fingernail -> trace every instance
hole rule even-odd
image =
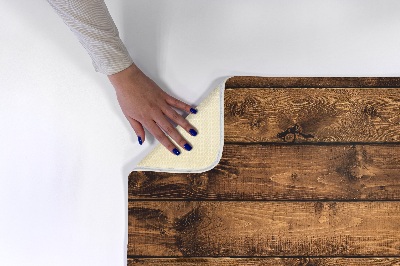
[[[194,129],[190,129],[189,131],[192,136],[196,136],[197,134],[197,133]]]
[[[196,114],[197,112],[197,110],[193,108],[190,108],[190,112]]]
[[[193,148],[191,147],[187,142],[184,146],[185,149],[189,151]]]
[[[174,154],[179,155],[180,153],[178,149],[176,148],[174,148],[173,151]]]
[[[138,141],[141,146],[142,144],[142,140],[140,136],[138,136]]]

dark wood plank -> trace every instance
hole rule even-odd
[[[143,266],[200,266],[198,265],[207,266],[400,266],[400,258],[128,258],[128,266],[140,265]]]
[[[250,202],[232,201],[224,202],[202,201],[189,202],[181,201],[134,201],[129,203],[128,232],[128,256],[248,256],[252,257],[265,256],[400,256],[400,202]]]
[[[246,88],[239,89],[226,89],[224,99],[224,139],[225,143],[241,142],[269,142],[278,143],[294,141],[298,143],[369,142],[400,142],[400,88],[382,88],[378,89],[362,88],[274,88],[267,89]],[[289,128],[293,128],[297,123],[299,127],[296,131],[306,135],[283,133]],[[281,138],[277,134],[282,134]]]
[[[128,180],[129,190],[129,199],[192,199],[215,200],[342,200],[400,200],[400,145],[334,145],[330,146],[304,145],[225,145],[220,163],[211,170],[201,173],[169,173],[146,171],[135,171],[130,174]]]
[[[273,77],[251,76],[235,76],[228,79],[225,84],[225,88],[262,88],[295,87],[303,87],[310,88],[308,87],[320,88],[339,87],[343,88],[350,87],[354,87],[358,88],[363,87],[367,88],[400,87],[400,77]]]

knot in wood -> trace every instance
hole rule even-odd
[[[296,123],[293,127],[288,128],[284,131],[277,134],[277,137],[283,139],[286,143],[286,136],[289,134],[293,134],[293,137],[292,142],[295,142],[296,138],[296,135],[299,135],[305,138],[313,138],[314,136],[310,134],[306,134],[302,133],[302,129],[299,124]]]

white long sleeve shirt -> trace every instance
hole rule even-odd
[[[133,61],[126,48],[119,36],[119,32],[109,12],[104,0],[47,0],[56,12],[63,20],[64,22],[77,37],[79,41],[91,57],[95,71],[108,75],[117,73],[125,69],[131,65]]]

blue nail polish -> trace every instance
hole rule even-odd
[[[190,108],[190,112],[196,114],[197,112],[198,111],[193,108]]]
[[[138,141],[141,146],[142,144],[142,140],[140,136],[138,136]]]
[[[192,136],[196,136],[197,134],[197,133],[194,129],[190,129],[189,131]]]
[[[173,151],[174,154],[179,155],[180,153],[178,149],[174,148]]]
[[[184,146],[186,150],[190,151],[192,148],[187,142]]]

